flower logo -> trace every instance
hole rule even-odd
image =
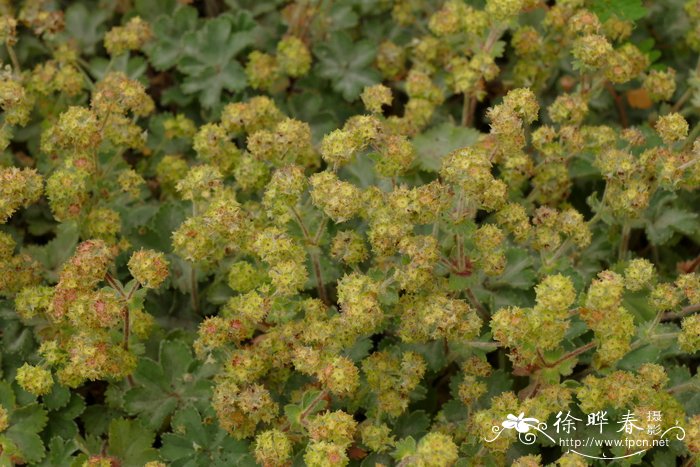
[[[520,433],[527,433],[534,426],[530,423],[538,424],[539,420],[535,418],[524,418],[524,411],[517,416],[512,414],[508,414],[506,418],[502,423],[503,428],[510,429],[515,429]]]

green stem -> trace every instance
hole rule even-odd
[[[490,314],[483,306],[479,301],[473,292],[471,288],[466,288],[465,291],[467,296],[472,304],[476,309],[479,315],[485,323],[490,320]]]
[[[639,339],[631,344],[630,349],[628,353],[637,349],[651,342],[669,339],[674,339],[678,337],[679,332],[668,332],[670,333],[665,333],[650,335],[644,337]]]
[[[305,241],[310,248],[309,252],[313,270],[317,285],[317,290],[319,298],[327,305],[330,305],[330,303],[322,275],[320,257],[317,245],[326,223],[326,219],[323,220],[316,233],[313,238],[311,236],[301,216],[295,208],[291,207],[290,209],[294,216],[297,223],[302,231]]]
[[[567,238],[558,248],[551,257],[545,260],[544,264],[547,268],[551,266],[568,248],[572,242],[570,238]]]
[[[700,381],[690,380],[672,387],[667,389],[667,392],[671,394],[675,394],[683,392],[690,390],[700,390]]]
[[[198,286],[198,282],[196,277],[197,271],[194,263],[192,263],[190,272],[191,302],[192,308],[198,315],[200,311],[199,308]]]
[[[21,73],[21,68],[20,64],[13,47],[6,43],[6,49],[10,58],[13,67],[13,71],[18,77]]]
[[[540,358],[545,367],[550,368],[556,367],[562,363],[567,360],[575,357],[595,347],[598,344],[594,341],[584,345],[567,353],[555,361],[553,362],[547,362],[540,353]]]
[[[618,260],[623,261],[626,257],[629,246],[630,235],[631,229],[629,224],[626,220],[622,227],[621,239],[618,252]]]
[[[461,125],[465,127],[469,127],[473,126],[475,114],[476,112],[477,100],[475,96],[471,96],[464,92],[463,99]]]
[[[498,349],[501,345],[497,342],[492,342],[472,341],[468,341],[463,343],[470,347],[476,348],[478,349],[492,351]]]
[[[690,314],[700,311],[700,304],[696,304],[694,305],[690,305],[683,308],[678,312],[673,313],[669,312],[662,315],[660,319],[662,321],[668,321],[676,319],[681,318]]]
[[[310,255],[314,272],[315,277],[317,282],[317,290],[319,297],[325,305],[330,305],[330,303],[322,276],[320,260],[320,257],[316,251],[312,251]]]
[[[304,238],[307,243],[311,243],[311,237],[309,231],[308,231],[304,222],[297,210],[293,207],[289,207],[294,216],[297,223],[300,227],[302,231]]]

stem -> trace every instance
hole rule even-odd
[[[301,413],[300,418],[303,420],[315,407],[321,400],[326,399],[324,398],[328,396],[328,390],[323,389],[313,400],[312,400],[307,408]]]
[[[630,348],[628,353],[633,351],[637,349],[650,342],[668,339],[674,339],[678,337],[679,332],[671,332],[667,333],[664,333],[652,335],[649,335],[643,338],[641,338],[631,344]]]
[[[130,323],[130,315],[128,305],[124,305],[122,312],[122,316],[124,321],[123,328],[123,346],[124,350],[129,351]]]
[[[504,29],[505,28],[495,27],[491,29],[482,49],[486,53],[490,53],[492,48],[503,33]]]
[[[700,389],[700,382],[692,380],[690,380],[672,387],[667,389],[667,393],[674,394],[684,392],[690,389]]]
[[[292,212],[298,225],[299,225],[302,231],[304,237],[307,242],[311,242],[311,237],[308,230],[307,229],[303,220],[297,210],[293,207],[289,208]]]
[[[490,314],[483,306],[479,301],[471,289],[472,288],[467,288],[465,292],[467,296],[472,304],[476,309],[479,315],[485,323],[490,320]]]
[[[587,227],[591,227],[599,221],[601,217],[601,211],[604,206],[608,190],[608,184],[606,180],[605,187],[603,193],[601,197],[599,208],[593,217],[587,221]]]
[[[462,126],[469,127],[473,126],[475,114],[476,112],[477,100],[475,96],[469,96],[466,92],[463,97],[463,101],[462,116],[461,122]]]
[[[668,113],[673,113],[678,111],[688,99],[692,96],[693,92],[692,88],[688,88],[682,95],[679,99],[671,108]]]
[[[682,149],[684,150],[690,147],[693,143],[700,133],[700,124],[696,124],[690,132],[686,139],[685,143]]]
[[[660,322],[663,315],[663,312],[657,312],[657,313],[652,322],[646,333],[647,336],[653,335],[653,333]]]
[[[320,401],[325,399],[329,395],[328,390],[324,389],[312,400],[310,404],[300,415],[299,421],[303,423],[303,421],[316,406]],[[284,431],[289,431],[291,427],[290,422],[288,422],[281,428],[283,432]]]
[[[621,261],[625,259],[628,250],[630,237],[630,228],[629,223],[625,222],[622,227],[622,236],[618,252],[618,259]]]
[[[605,87],[613,99],[618,112],[621,125],[623,128],[627,128],[629,126],[629,122],[623,101],[619,94],[616,91],[610,81],[605,81]]]
[[[290,209],[302,231],[306,243],[312,247],[309,252],[317,285],[317,290],[319,298],[327,305],[330,305],[330,303],[322,276],[321,270],[320,257],[316,247],[326,223],[326,218],[322,221],[314,237],[312,238],[302,218],[298,212],[293,206]]]
[[[13,71],[16,75],[20,75],[21,73],[21,68],[20,64],[13,47],[6,43],[6,49],[10,58],[13,67]]]
[[[108,272],[105,276],[105,280],[118,292],[121,298],[125,303],[122,309],[123,327],[123,339],[122,346],[125,351],[129,351],[130,325],[130,314],[128,305],[128,301],[132,298],[135,292],[139,289],[140,285],[138,282],[134,285],[128,294],[126,294],[123,288],[115,278]],[[136,385],[131,374],[130,374],[125,377],[130,388]]]
[[[567,238],[558,248],[551,257],[544,262],[546,267],[550,266],[567,250],[571,243],[571,239]]]
[[[678,167],[678,170],[684,170],[694,165],[698,162],[700,162],[700,158],[696,157]]]
[[[328,218],[324,218],[319,225],[319,226],[316,233],[313,238],[313,243],[314,245],[318,245],[321,237],[327,224]]]
[[[668,312],[663,314],[660,319],[662,321],[668,321],[677,319],[696,312],[700,311],[700,304],[696,304],[694,305],[690,305],[683,308],[678,312]]]
[[[492,351],[498,349],[501,345],[497,342],[492,342],[472,341],[468,341],[463,343],[477,349]]]
[[[89,74],[83,67],[79,62],[76,67],[80,72],[83,76],[85,81],[90,89],[90,90],[94,90],[95,86],[91,76]]]
[[[686,102],[693,94],[693,87],[688,87],[684,93],[683,93],[679,99],[671,108],[668,113],[673,113],[678,111]],[[700,57],[696,64],[694,72],[696,76],[700,74]]]
[[[317,284],[317,290],[319,297],[325,305],[331,305],[327,294],[325,285],[323,280],[321,271],[320,258],[317,252],[314,251],[310,254],[316,280]]]
[[[455,240],[457,247],[457,265],[459,269],[459,271],[463,271],[464,269],[464,265],[463,240],[461,236],[462,235],[455,234]]]
[[[549,368],[553,368],[557,366],[567,360],[575,357],[593,348],[597,345],[595,342],[591,342],[569,352],[558,359],[555,362],[549,363],[541,356],[540,357],[545,367]]]
[[[127,295],[122,287],[114,277],[108,272],[105,276],[105,281],[109,283],[109,285],[117,291],[121,297],[121,298],[126,299]]]
[[[196,276],[196,268],[193,262],[191,265],[190,276],[191,298],[191,304],[194,311],[198,314],[200,313],[199,307],[198,288],[198,284]]]

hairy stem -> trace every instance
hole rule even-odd
[[[683,308],[678,312],[668,312],[663,314],[660,319],[662,321],[668,321],[676,319],[681,318],[690,314],[700,311],[700,304],[696,304],[694,305],[690,305]]]
[[[473,126],[474,122],[475,113],[476,113],[477,100],[475,96],[471,96],[465,92],[463,99],[462,116],[461,122],[462,126],[469,127]]]
[[[310,255],[313,267],[315,277],[317,284],[317,290],[319,297],[326,305],[330,305],[330,303],[322,276],[320,260],[320,257],[317,252],[312,252]]]
[[[190,271],[191,305],[195,313],[199,314],[200,310],[199,309],[199,302],[198,283],[196,275],[197,273],[194,263],[192,263]]]
[[[485,323],[490,320],[490,315],[489,313],[476,297],[471,288],[465,288],[465,292],[469,300],[476,309],[479,315]]]
[[[19,76],[21,73],[21,68],[20,64],[13,47],[6,43],[6,49],[10,58],[12,65],[14,74]]]
[[[604,86],[613,99],[615,105],[619,115],[620,123],[623,128],[627,128],[629,125],[629,119],[628,119],[623,99],[621,97],[614,88],[614,87],[610,81],[606,81]]]
[[[547,362],[540,353],[540,358],[545,367],[549,368],[553,368],[559,365],[565,361],[569,359],[573,358],[584,353],[589,350],[595,347],[598,344],[595,342],[591,342],[569,352],[553,362]]]
[[[618,259],[621,261],[626,258],[629,246],[630,235],[631,229],[629,223],[625,222],[622,227],[621,239],[618,252]]]

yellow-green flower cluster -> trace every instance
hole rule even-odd
[[[411,392],[420,382],[426,370],[426,365],[424,359],[416,353],[408,352],[398,355],[385,351],[373,353],[362,362],[362,371],[366,378],[369,389],[376,399],[376,411],[380,414],[384,413],[394,417],[398,416],[406,410],[410,401],[409,397]]]
[[[134,16],[123,26],[116,26],[106,33],[104,40],[104,45],[110,55],[119,55],[132,50],[139,50],[152,38],[153,34],[149,23],[138,16]]]
[[[0,169],[0,224],[4,223],[21,207],[26,207],[38,200],[42,194],[43,190],[43,180],[41,176],[36,170],[30,169],[20,169],[13,167]]]
[[[656,123],[655,128],[659,135],[666,144],[671,144],[674,142],[685,138],[688,134],[689,127],[687,122],[683,116],[677,113],[672,113],[660,117]]]
[[[17,383],[25,390],[30,393],[38,396],[48,394],[52,389],[54,382],[51,372],[39,366],[33,366],[26,363],[18,369],[16,377]]]
[[[586,296],[585,306],[580,309],[580,316],[594,332],[598,344],[595,361],[597,366],[609,366],[618,360],[630,350],[630,344],[634,331],[633,317],[629,311],[622,306],[622,296],[624,289],[624,278],[617,273],[607,270],[599,273],[596,279],[592,281]]]
[[[158,252],[151,250],[142,250],[133,253],[128,263],[129,270],[132,275],[143,287],[150,288],[158,288],[165,280],[168,276],[168,262],[163,253]]]

